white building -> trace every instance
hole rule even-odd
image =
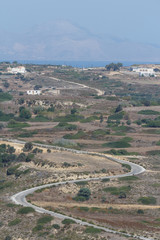
[[[41,94],[41,90],[28,90],[27,93],[27,95],[40,95]]]
[[[139,75],[139,76],[143,76],[147,77],[154,76],[155,78],[155,73],[154,69],[150,68],[133,68],[132,71],[140,74]]]
[[[15,68],[8,67],[8,70],[7,68],[8,73],[17,74],[18,73],[22,74],[26,73],[26,70],[24,66],[19,66]]]

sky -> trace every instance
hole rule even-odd
[[[160,33],[159,28],[160,16],[159,12],[160,6],[160,0],[133,0],[135,1],[126,0],[53,0],[0,0],[0,34],[4,36],[5,34],[9,33],[11,37],[19,34],[21,36],[30,31],[37,26],[46,26],[51,23],[61,21],[68,22],[80,29],[85,31],[89,36],[103,42],[103,43],[108,44],[108,38],[112,38],[112,40],[120,42],[131,42],[135,44],[141,44],[141,49],[143,44],[146,50],[145,44],[155,48],[160,48]],[[99,44],[102,51],[103,51],[102,43]],[[116,56],[115,53],[112,55]],[[155,59],[157,59],[156,55]]]

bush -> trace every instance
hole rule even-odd
[[[149,115],[160,115],[160,112],[152,110],[142,110],[138,112],[138,114]]]
[[[62,139],[64,138],[60,139],[59,139],[54,142],[54,145],[62,147],[70,148],[77,147],[77,143],[73,141],[66,139]]]
[[[13,220],[8,223],[8,226],[13,226],[18,224],[22,221],[21,220],[17,218]]]
[[[131,139],[129,138],[124,138],[122,139],[118,140],[120,141],[106,143],[102,145],[103,147],[114,148],[126,148],[131,147],[130,143],[127,143],[131,141]]]
[[[53,121],[56,122],[74,122],[82,120],[80,119],[84,119],[84,117],[82,115],[70,114],[69,115],[56,117]]]
[[[7,171],[7,175],[11,175],[15,174],[17,170],[20,166],[21,165],[16,165],[16,166],[8,168]]]
[[[10,128],[21,128],[28,127],[31,126],[27,123],[21,123],[14,120],[10,120],[7,127]]]
[[[26,142],[28,143],[25,143],[23,150],[23,151],[28,152],[26,151],[31,151],[33,148],[33,144],[30,142]]]
[[[114,155],[135,155],[138,153],[134,152],[128,152],[127,150],[123,149],[118,150],[112,149],[104,153],[108,153]]]
[[[77,195],[74,199],[74,200],[79,201],[84,201],[89,200],[91,193],[90,189],[86,188],[81,188],[78,193]]]
[[[127,168],[125,169],[131,170],[131,166],[127,164],[122,164],[122,167]]]
[[[13,100],[11,99],[14,97],[11,97],[13,96],[8,93],[6,93],[0,92],[0,102],[7,101]]]
[[[102,179],[101,182],[109,182],[111,180],[108,178],[104,178],[106,179]]]
[[[73,135],[74,134],[68,134],[64,135],[64,139],[79,139],[84,137],[85,135],[86,134],[82,131],[78,131],[77,133]]]
[[[52,227],[56,229],[60,229],[60,226],[57,224],[53,224]]]
[[[155,127],[159,128],[160,126],[160,120],[153,120],[151,121],[150,121],[144,126],[148,127],[150,127],[157,128]]]
[[[120,187],[119,188],[117,187],[108,187],[103,189],[103,191],[108,192],[109,192],[113,195],[119,195],[123,193],[128,193],[131,189],[131,187],[129,186],[124,186]]]
[[[24,108],[24,109],[21,110],[19,116],[21,117],[19,118],[26,119],[30,119],[31,118],[31,114],[29,110]]]
[[[8,121],[14,118],[14,114],[6,114],[1,111],[0,112],[0,121]]]
[[[13,238],[10,236],[6,236],[4,240],[11,240]]]
[[[66,122],[61,122],[63,123],[59,123],[55,128],[56,128],[69,131],[76,130],[77,130],[77,126],[73,124],[69,124]]]
[[[147,151],[146,154],[150,156],[152,155],[153,156],[160,155],[160,150],[154,150],[150,151]]]
[[[43,230],[43,225],[39,225],[35,226],[32,230],[34,232],[40,231]]]
[[[109,122],[111,120],[119,120],[123,119],[125,113],[122,111],[123,112],[119,112],[109,116],[108,118]]]
[[[137,212],[137,214],[144,214],[144,211],[142,209],[138,209]]]
[[[85,233],[92,234],[97,234],[103,232],[101,231],[103,230],[92,227],[87,227],[85,231]]]
[[[138,202],[143,204],[146,205],[155,205],[157,201],[155,200],[157,199],[151,196],[147,197],[140,197],[138,200]]]
[[[23,207],[19,209],[17,213],[20,214],[26,214],[35,212],[35,210],[31,207]]]
[[[40,218],[39,218],[37,222],[38,225],[42,225],[50,222],[54,219],[53,218],[52,216],[45,216]]]
[[[78,181],[80,182],[75,182],[76,185],[82,185],[80,186],[88,185],[88,182],[86,181]]]
[[[138,180],[140,179],[136,176],[125,176],[127,177],[122,177],[118,179],[121,181],[133,181]]]
[[[74,224],[75,224],[75,221],[71,219],[67,219],[67,218],[63,220],[62,223],[63,224],[67,225]]]
[[[91,122],[97,120],[101,119],[100,118],[96,116],[92,116],[88,117],[84,119],[83,119],[79,122],[83,123],[86,123]]]
[[[81,211],[88,212],[89,210],[89,208],[87,207],[79,207],[80,212]]]

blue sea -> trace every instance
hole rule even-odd
[[[18,63],[25,64],[30,64],[47,65],[63,65],[75,67],[82,68],[102,67],[104,67],[108,64],[112,62],[117,63],[115,62],[119,62],[123,63],[123,66],[130,66],[134,64],[160,64],[160,62],[136,62],[118,61],[74,61],[52,60],[45,61],[33,60],[17,60]],[[13,62],[13,60],[7,60],[5,61]]]

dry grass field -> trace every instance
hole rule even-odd
[[[1,63],[2,74],[0,76],[0,138],[15,139],[27,142],[47,144],[51,146],[58,146],[67,148],[115,155],[119,158],[134,162],[146,168],[146,172],[136,177],[123,179],[115,179],[108,181],[96,181],[79,184],[68,184],[43,190],[28,196],[28,200],[36,205],[92,222],[96,224],[114,229],[122,233],[128,232],[154,239],[159,240],[160,228],[160,198],[159,194],[160,186],[160,80],[159,75],[155,78],[141,78],[124,68],[116,72],[109,72],[103,69],[86,70],[60,66],[27,65],[28,72],[24,75],[7,75],[6,70],[9,65]],[[91,155],[85,155],[51,149],[36,147],[26,150],[23,145],[1,140],[0,146],[0,239],[11,239],[32,240],[38,239],[71,240],[115,240],[136,239],[132,237],[125,237],[121,235],[102,232],[75,224],[66,224],[58,218],[43,221],[49,221],[40,225],[39,220],[44,216],[32,210],[25,215],[20,213],[21,207],[11,203],[10,196],[22,190],[47,183],[92,177],[101,177],[120,174],[129,171],[127,167],[104,158]],[[82,201],[75,200],[81,188],[88,188],[91,193],[89,199]],[[41,89],[41,95],[27,95],[26,90]],[[61,90],[57,95],[53,90]]]

